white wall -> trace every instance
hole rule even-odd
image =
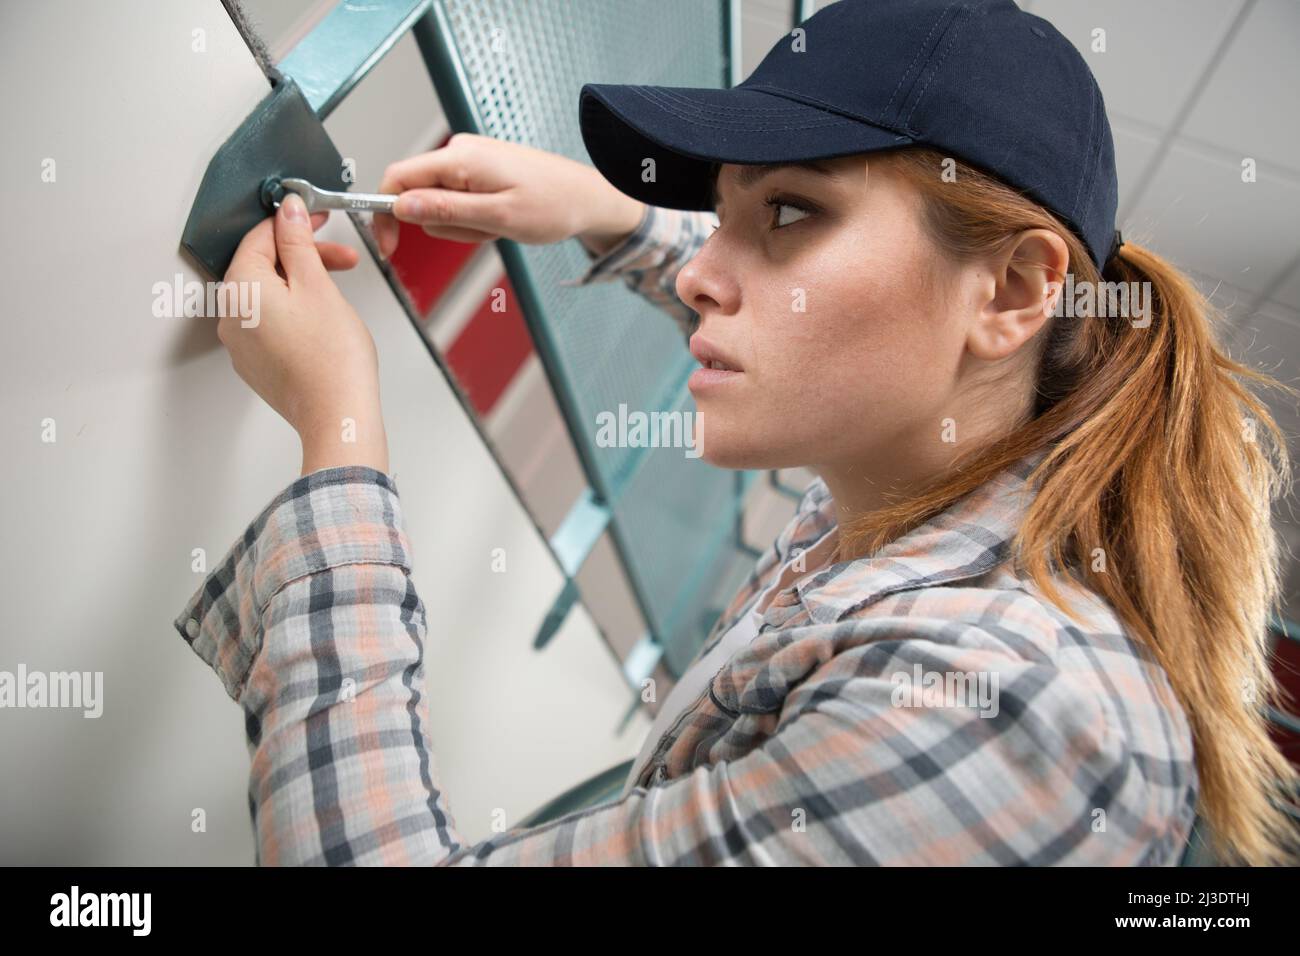
[[[64,2],[0,6],[3,90],[0,180],[7,223],[0,236],[7,319],[0,359],[0,419],[6,455],[0,557],[0,669],[103,671],[105,706],[97,721],[69,711],[0,709],[0,862],[107,864],[251,862],[252,847],[245,795],[247,763],[240,712],[169,625],[202,577],[191,571],[191,549],[204,547],[211,567],[266,502],[298,474],[294,434],[237,379],[208,319],[154,319],[152,286],[177,274],[196,279],[177,246],[195,192],[212,153],[267,92],[268,86],[218,0],[154,1],[130,6]],[[504,808],[510,823],[573,782],[633,754],[647,725],[640,716],[620,738],[612,732],[630,697],[585,611],[576,613],[546,652],[533,653],[530,640],[561,581],[542,544],[371,261],[339,282],[370,326],[379,349],[392,460],[415,550],[415,582],[439,630],[429,636],[428,668],[435,756],[453,812],[470,837],[487,836],[494,808]],[[358,243],[350,222],[336,218],[327,228],[330,238]],[[488,556],[494,547],[507,548],[509,573],[492,575]],[[192,809],[206,810],[207,833],[191,833]],[[42,443],[42,420],[55,419],[57,441]],[[55,160],[56,181],[41,181],[46,158]],[[193,51],[193,30],[205,30],[206,51]]]

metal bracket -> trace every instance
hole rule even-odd
[[[312,109],[293,80],[288,78],[275,87],[216,152],[208,166],[188,218],[180,244],[211,278],[220,279],[225,273],[242,237],[268,214],[262,195],[262,184],[270,178],[301,178],[330,190],[346,190],[342,158]]]

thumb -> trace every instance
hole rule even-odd
[[[268,218],[262,220],[243,237],[225,274],[224,281],[229,282],[258,279],[274,276],[277,254],[272,221]]]
[[[305,279],[309,280],[324,275],[326,271],[316,246],[309,215],[302,198],[295,193],[289,193],[281,203],[277,212],[274,229],[277,254],[286,276],[291,284]]]
[[[451,189],[421,188],[403,191],[394,209],[394,215],[399,220],[427,227],[458,227],[499,234],[505,232],[506,192],[473,192]]]

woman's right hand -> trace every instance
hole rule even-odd
[[[382,255],[387,258],[398,248],[398,220],[421,226],[428,235],[463,242],[481,242],[504,238],[528,244],[546,244],[577,237],[596,254],[606,251],[638,227],[645,205],[618,191],[592,167],[543,150],[475,134],[457,133],[438,149],[391,164],[386,170],[378,192],[400,194],[393,216],[378,213],[374,218],[374,232]]]

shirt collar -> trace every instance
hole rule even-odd
[[[1035,492],[1026,479],[1047,452],[1043,448],[1025,457],[926,522],[884,546],[872,555],[836,563],[794,587],[814,624],[832,624],[894,592],[945,584],[983,574],[1007,560],[1012,542]],[[835,522],[834,501],[820,476],[809,489],[817,509],[800,522],[800,528],[828,528]]]

